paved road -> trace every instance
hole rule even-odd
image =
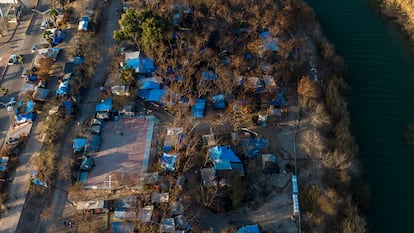
[[[0,102],[7,103],[12,96],[17,96],[20,90],[22,89],[24,82],[21,76],[22,69],[28,67],[33,57],[31,53],[32,45],[40,40],[41,36],[40,24],[41,22],[41,16],[36,14],[31,25],[30,25],[30,21],[32,13],[31,9],[34,5],[34,0],[25,0],[21,2],[26,7],[22,18],[16,29],[15,25],[11,25],[10,30],[5,38],[4,37],[0,49],[0,57],[3,63],[7,63],[9,56],[13,53],[25,55],[25,62],[22,64],[8,66],[5,74],[2,80],[0,80],[1,87],[5,88],[9,90],[9,95],[0,97]],[[4,108],[0,108],[0,142],[3,142],[7,132],[10,123],[8,114]],[[43,10],[47,9],[49,5],[47,0],[43,0],[47,4],[42,4],[42,1],[39,1],[39,10]],[[31,26],[28,30],[29,34],[25,34],[29,26]]]

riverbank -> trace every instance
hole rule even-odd
[[[380,11],[384,15],[394,22],[401,26],[401,30],[409,36],[410,40],[414,42],[414,2],[409,0],[376,0],[375,5]]]

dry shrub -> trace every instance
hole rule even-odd
[[[68,199],[74,202],[81,201],[79,200],[84,200],[86,197],[86,192],[84,188],[82,183],[78,182],[76,182],[69,187],[67,191],[68,193]]]
[[[49,220],[54,216],[55,210],[55,206],[51,205],[53,206],[51,206],[47,208],[43,208],[42,213],[41,211],[40,219],[45,222]]]
[[[315,81],[311,80],[309,76],[305,76],[301,78],[299,82],[298,91],[299,95],[309,98],[316,98],[318,97],[320,93],[318,81]]]

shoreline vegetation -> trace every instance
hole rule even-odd
[[[408,0],[374,0],[374,5],[379,9],[382,14],[392,20],[400,26],[401,26],[402,31],[406,33],[409,37],[412,42],[414,42],[414,1]]]

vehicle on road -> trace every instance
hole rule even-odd
[[[47,20],[42,20],[40,27],[41,31],[42,30],[46,29],[48,23]]]
[[[12,65],[17,63],[17,60],[18,58],[16,54],[12,54],[9,59],[8,61],[8,65]]]

